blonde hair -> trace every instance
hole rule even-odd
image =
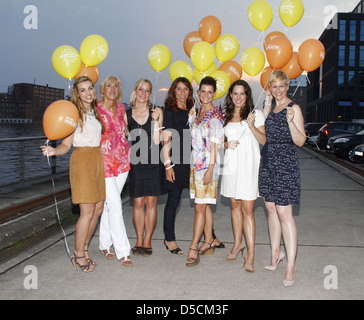
[[[136,97],[136,93],[137,91],[143,83],[148,83],[150,86],[150,92],[152,92],[152,84],[150,80],[144,78],[139,80],[138,80],[135,85],[130,97],[130,101],[129,104],[133,106],[135,105]],[[148,105],[150,109],[151,105],[151,104],[149,100],[148,99]]]
[[[77,108],[79,115],[79,123],[82,133],[84,127],[85,115],[87,115],[87,110],[83,104],[79,96],[78,91],[78,84],[89,81],[92,85],[94,92],[94,97],[92,102],[91,103],[91,107],[94,112],[96,119],[101,123],[102,127],[102,133],[104,130],[104,126],[98,111],[97,104],[97,93],[95,89],[94,85],[91,79],[86,76],[81,76],[75,80],[71,93],[70,100]]]
[[[286,82],[287,86],[289,86],[290,82],[290,80],[286,73],[280,70],[274,70],[270,75],[268,79],[268,86],[270,87],[273,82],[276,82],[282,80]]]
[[[106,86],[110,83],[115,81],[116,82],[118,83],[119,93],[116,99],[116,101],[119,101],[122,97],[122,92],[121,83],[120,79],[116,76],[111,75],[107,77],[101,82],[99,90],[100,92],[100,101],[104,101],[105,96],[104,95],[105,86]]]

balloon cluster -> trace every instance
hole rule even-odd
[[[102,36],[94,34],[85,38],[82,42],[80,48],[80,54],[74,47],[67,45],[62,45],[55,50],[52,55],[52,65],[56,72],[61,76],[70,80],[74,77],[76,79],[81,76],[87,76],[95,83],[97,82],[100,74],[100,71],[98,65],[106,59],[109,49],[107,41]]]
[[[194,69],[185,61],[179,60],[172,63],[169,69],[169,75],[172,81],[178,77],[184,77],[190,80],[199,83],[201,79],[207,76],[214,77],[217,81],[217,91],[215,99],[220,98],[226,94],[231,83],[241,78],[244,72],[252,77],[260,74],[260,79],[263,89],[267,89],[267,79],[273,70],[280,69],[287,73],[290,79],[295,79],[304,71],[309,72],[319,68],[325,56],[325,48],[319,40],[309,39],[303,42],[299,48],[298,52],[293,52],[293,47],[287,36],[283,32],[275,31],[268,34],[263,42],[264,52],[257,47],[250,47],[243,51],[239,63],[233,60],[239,52],[240,45],[238,39],[232,34],[221,34],[222,28],[221,21],[216,17],[211,15],[203,18],[200,22],[198,30],[188,33],[184,39],[183,46],[185,52],[190,59]],[[271,5],[266,0],[254,0],[248,8],[248,18],[251,24],[258,30],[264,32],[270,25],[273,19],[273,11]],[[282,22],[288,27],[294,26],[302,19],[304,12],[304,7],[301,0],[284,0],[280,2],[279,15]],[[151,67],[158,72],[167,68],[171,61],[171,53],[167,46],[158,43],[149,50],[148,61]],[[220,67],[215,64],[215,57],[220,61]],[[269,66],[264,68],[267,60]]]
[[[269,65],[262,70],[258,69],[262,66],[264,55],[262,51],[259,54],[256,47],[256,53],[246,53],[245,59],[242,63],[246,63],[249,67],[259,65],[251,75],[256,75],[261,71],[260,81],[263,88],[267,90],[267,83],[269,76],[273,70],[280,69],[286,73],[290,79],[294,79],[301,75],[303,71],[309,72],[317,69],[323,62],[325,55],[325,49],[323,45],[319,40],[313,39],[308,39],[301,44],[297,52],[293,51],[293,47],[290,41],[284,33],[277,31],[273,31],[266,36],[263,45],[267,61]],[[250,5],[248,11],[248,18],[251,24],[259,31],[265,31],[271,24],[273,17],[273,12],[272,8],[268,2],[264,0],[255,0]],[[304,14],[304,6],[301,0],[284,0],[280,2],[279,11],[279,15],[281,20],[287,27],[291,27],[297,24],[302,18]]]
[[[210,76],[216,79],[217,83],[217,87],[216,94],[214,99],[217,99],[225,95],[231,83],[242,77],[242,68],[238,62],[231,60],[238,54],[240,46],[237,38],[231,34],[225,34],[221,35],[222,25],[220,21],[217,17],[211,15],[203,18],[200,22],[198,30],[189,32],[185,37],[183,43],[183,47],[186,54],[191,60],[194,70],[192,68],[189,63],[179,60],[172,63],[169,68],[169,75],[172,81],[179,77],[186,77],[191,83],[194,79],[198,84],[205,76]],[[167,46],[161,44],[157,44],[150,49],[148,56],[148,61],[151,67],[158,72],[164,70],[169,66],[171,59],[171,54]],[[220,68],[215,63],[215,56],[221,63]]]

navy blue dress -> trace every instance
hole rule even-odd
[[[267,202],[273,202],[277,205],[283,206],[292,205],[298,205],[300,201],[300,173],[296,145],[293,143],[286,117],[287,111],[285,108],[279,113],[274,113],[273,107],[265,122],[266,136],[266,143],[262,149],[261,154],[261,159],[259,173],[259,192],[260,196],[264,197]],[[295,103],[291,102],[288,106],[291,106]]]

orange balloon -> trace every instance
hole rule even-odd
[[[243,73],[242,68],[238,62],[231,60],[223,63],[219,68],[219,70],[226,72],[230,78],[230,80],[231,84],[237,80],[241,79]]]
[[[78,122],[79,118],[79,114],[77,108],[74,104],[69,101],[65,100],[58,100],[49,105],[45,111],[43,117],[43,126],[44,132],[48,140],[57,140],[66,137],[72,133],[76,129]]]
[[[81,66],[79,71],[74,78],[76,79],[82,76],[86,76],[90,78],[94,84],[97,82],[100,74],[100,71],[98,66],[87,66],[87,68],[83,62],[82,61]]]
[[[268,90],[268,80],[270,75],[273,71],[273,69],[269,66],[268,66],[262,70],[260,77],[260,82],[264,90]]]
[[[203,41],[203,40],[198,31],[193,31],[189,33],[188,33],[184,39],[183,46],[186,54],[190,57],[192,47],[197,43]]]
[[[287,36],[283,33],[278,31],[274,31],[270,33],[265,37],[265,39],[263,43],[264,50],[266,50],[266,46],[268,45],[271,40],[279,36],[281,37],[285,37]]]
[[[299,48],[298,53],[298,62],[300,66],[303,70],[308,72],[316,70],[322,63],[325,57],[325,48],[323,44],[319,40],[313,39],[309,39],[304,41]]]
[[[199,33],[203,40],[210,43],[210,44],[216,41],[219,37],[221,33],[222,26],[220,20],[216,17],[211,15],[205,17],[200,21],[199,28]]]
[[[266,54],[267,60],[269,64],[272,69],[279,69],[288,63],[291,58],[293,50],[293,47],[290,41],[287,37],[274,37],[268,44],[266,48]]]
[[[286,65],[281,68],[281,71],[285,72],[289,78],[291,80],[296,78],[301,75],[303,71],[298,62],[298,54],[297,52],[293,52],[290,60]]]

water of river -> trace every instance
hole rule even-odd
[[[0,124],[0,187],[12,185],[38,178],[46,178],[51,176],[51,170],[46,157],[42,156],[40,146],[46,143],[47,139],[44,135],[42,124]],[[56,173],[68,171],[69,159],[71,152],[51,161],[56,161]],[[17,141],[7,142],[2,142],[1,139],[12,138],[20,139],[25,137],[34,137],[34,139],[21,142]]]

